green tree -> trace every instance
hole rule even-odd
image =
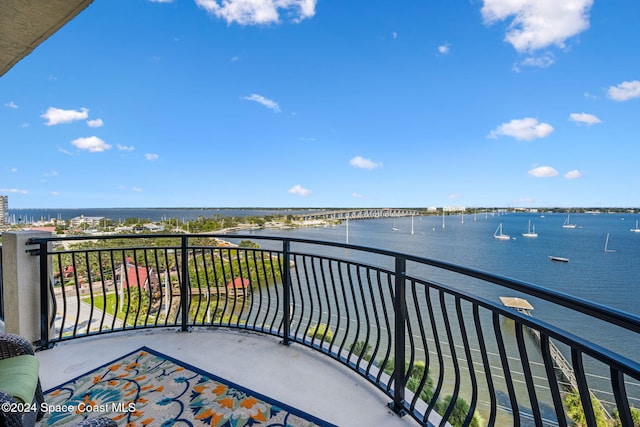
[[[469,404],[462,398],[457,398],[452,411],[447,421],[454,427],[461,427],[469,412],[470,408]],[[449,406],[451,402],[452,396],[448,395],[441,401],[436,404],[436,411],[441,414],[443,414]],[[471,427],[480,427],[483,422],[481,417],[475,412],[470,424]]]
[[[565,402],[567,414],[571,419],[573,426],[580,427],[588,427],[582,403],[580,397],[577,393],[571,393],[566,395]],[[606,415],[600,403],[593,395],[591,398],[591,402],[596,420],[596,427],[608,427],[612,424],[607,419]]]

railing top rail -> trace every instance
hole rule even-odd
[[[577,297],[522,281],[442,261],[417,256],[384,249],[343,243],[308,239],[273,236],[260,236],[249,234],[225,234],[207,233],[205,234],[152,234],[116,235],[99,236],[41,237],[30,239],[28,244],[40,244],[57,241],[107,240],[124,239],[165,238],[189,238],[246,239],[275,241],[343,248],[386,256],[393,258],[401,258],[409,261],[431,266],[478,279],[527,294],[599,319],[634,332],[640,334],[640,316],[629,313]]]

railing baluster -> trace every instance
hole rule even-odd
[[[50,344],[50,339],[49,335],[50,331],[49,310],[49,292],[50,292],[48,259],[49,261],[48,250],[48,242],[44,242],[39,244],[40,286],[40,337],[39,348],[44,349],[49,348]],[[52,293],[54,300],[56,295]]]
[[[485,378],[487,382],[488,391],[488,395],[490,403],[490,414],[486,425],[491,426],[495,425],[497,410],[497,402],[490,363],[488,357],[488,352],[484,336],[481,319],[480,320],[479,306],[474,303],[473,308],[474,323],[478,340],[480,353],[482,358],[483,366],[485,373]]]
[[[189,265],[188,242],[188,236],[181,236],[181,263],[182,265],[180,287],[181,325],[181,331],[188,331],[188,319],[189,315],[188,311],[189,301]]]
[[[463,425],[470,425],[474,415],[478,397],[478,385],[470,346],[464,319],[461,302],[460,298],[456,298],[455,302],[457,315],[464,347],[465,357],[469,371],[471,386],[471,400],[469,403],[469,410],[467,415],[465,418]]]
[[[431,326],[431,331],[435,343],[437,359],[438,359],[438,381],[434,390],[433,397],[429,403],[425,412],[425,417],[427,420],[431,412],[435,407],[437,400],[440,396],[444,382],[444,361],[442,349],[438,332],[439,328],[436,321],[434,308],[430,292],[430,288],[425,288],[425,299],[430,320]]]
[[[550,350],[550,344],[549,336],[545,334],[540,334],[540,346],[550,390],[559,427],[567,427],[566,417],[560,392],[557,379],[553,359]]]
[[[634,427],[634,423],[631,415],[624,378],[624,374],[615,368],[610,366],[611,382],[620,420],[622,427]]]
[[[518,322],[516,325],[516,338],[521,362],[530,402],[536,427],[542,427],[542,419],[535,388],[535,384],[532,375],[531,368],[524,340],[523,327],[522,323]]]
[[[504,376],[511,405],[511,410],[513,414],[513,423],[514,427],[520,426],[520,412],[514,387],[513,380],[503,339],[500,324],[500,317],[498,313],[494,311],[493,316],[494,331],[496,338],[503,370],[502,371]]]
[[[455,345],[448,313],[445,297],[445,292],[440,292],[440,305],[442,313],[442,318],[444,323],[446,335],[454,371],[453,375],[454,377],[454,386],[449,404],[442,415],[442,422],[440,423],[440,427],[444,427],[455,407],[460,387],[460,370],[457,357],[457,353],[455,349]]]
[[[283,284],[283,337],[282,344],[287,345],[291,345],[291,311],[290,313],[291,295],[292,290],[291,287],[290,264],[290,242],[287,240],[283,240],[283,262],[281,268],[281,276]]]
[[[591,397],[590,391],[587,384],[582,356],[582,354],[577,348],[571,348],[571,355],[572,363],[578,387],[578,390],[583,409],[585,420],[588,426],[595,426],[597,424]]]

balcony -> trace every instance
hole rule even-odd
[[[637,343],[640,324],[638,317],[530,284],[459,266],[385,250],[309,240],[234,235],[237,241],[249,239],[259,245],[231,246],[212,235],[168,235],[56,238],[40,234],[6,233],[3,251],[5,309],[20,306],[19,313],[4,312],[8,330],[28,336],[40,350],[43,387],[50,387],[144,345],[231,380],[338,425],[445,425],[447,419],[451,425],[570,425],[577,412],[584,425],[594,426],[609,423],[633,427],[640,396],[640,366],[636,355],[621,354],[594,342],[588,331],[546,322],[529,314],[523,300],[562,312],[568,318],[620,334]],[[460,290],[470,283],[481,289],[493,287],[509,298],[507,304]],[[22,292],[21,301],[31,300],[33,304],[5,302]],[[18,326],[13,316],[27,318]]]

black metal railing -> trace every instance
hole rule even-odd
[[[2,256],[3,258],[2,251],[2,244],[0,244],[0,320],[4,321],[4,294],[3,279]]]
[[[350,367],[389,396],[391,408],[398,414],[407,413],[423,425],[505,425],[566,426],[574,422],[592,426],[610,423],[632,427],[640,398],[640,365],[637,357],[602,347],[587,332],[573,331],[504,306],[491,298],[477,296],[467,289],[470,284],[481,290],[490,287],[535,299],[549,310],[565,311],[567,318],[574,317],[627,335],[636,344],[640,333],[640,317],[519,281],[447,263],[379,249],[310,240],[252,236],[180,235],[91,237],[93,238],[43,238],[30,241],[40,245],[41,285],[41,349],[66,340],[133,329],[167,327],[224,327],[250,330],[281,337],[284,344],[295,343],[313,348]],[[232,246],[216,238],[244,240],[242,246]],[[260,246],[247,245],[245,240],[260,241]]]

